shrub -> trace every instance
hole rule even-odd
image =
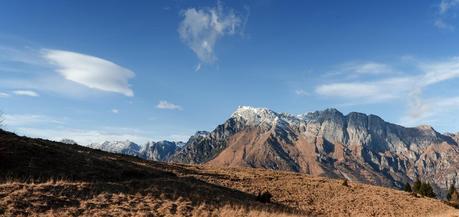
[[[412,190],[414,192],[423,196],[434,198],[436,197],[436,195],[433,190],[432,186],[429,183],[425,182],[425,183],[420,181],[418,178],[413,185]]]
[[[418,192],[417,193],[421,194],[423,196],[434,198],[436,197],[435,192],[434,194],[433,189],[429,183],[421,183],[421,185]]]
[[[451,185],[448,191],[447,195],[447,199],[449,202],[452,198],[452,196],[454,193],[455,191],[457,194],[454,184],[451,184]]]
[[[267,191],[266,191],[262,193],[258,193],[257,197],[256,198],[257,201],[264,203],[269,203],[271,202],[272,194]]]
[[[412,187],[413,192],[414,192],[418,193],[421,187],[422,183],[419,179],[416,179],[416,180],[413,185],[413,189]]]
[[[456,191],[454,191],[451,196],[451,197],[450,201],[455,203],[459,205],[459,193]]]
[[[411,186],[408,182],[404,185],[403,190],[403,191],[408,192],[412,192],[412,190]]]

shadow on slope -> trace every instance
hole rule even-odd
[[[167,211],[173,215],[177,210],[177,204],[182,204],[181,212],[185,215],[192,210],[204,205],[206,209],[216,209],[227,206],[243,207],[252,210],[270,210],[286,213],[302,213],[290,207],[276,203],[264,204],[257,202],[255,196],[244,192],[199,180],[186,174],[193,172],[179,165],[170,165],[143,160],[133,157],[109,153],[76,145],[71,145],[44,140],[21,137],[9,132],[0,131],[0,183],[0,209],[0,214],[20,215],[34,213],[42,213],[60,210],[70,215],[88,214],[85,210],[104,210],[112,212],[113,206],[119,205],[118,209],[127,209],[127,213],[133,210],[140,211],[146,207],[150,210],[157,210],[167,201],[171,204]],[[140,203],[143,207],[138,207]]]

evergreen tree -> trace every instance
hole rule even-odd
[[[447,195],[447,199],[448,201],[452,199],[453,198],[451,198],[454,192],[456,192],[456,190],[454,184],[451,184],[451,185],[448,191]]]
[[[421,183],[421,185],[418,193],[422,195],[423,196],[434,198],[436,197],[436,195],[433,190],[433,189],[429,183]]]
[[[407,192],[412,192],[412,190],[411,186],[408,182],[404,185],[403,190]]]

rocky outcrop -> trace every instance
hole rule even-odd
[[[257,167],[300,172],[318,176],[339,177],[355,180],[362,182],[395,187],[400,187],[407,182],[412,182],[418,178],[433,184],[439,194],[441,189],[446,189],[448,185],[459,182],[459,161],[457,137],[438,133],[431,126],[421,126],[414,128],[408,128],[386,122],[378,116],[354,112],[344,115],[336,109],[329,109],[296,116],[282,113],[277,113],[265,108],[239,107],[225,123],[218,126],[213,132],[199,133],[191,137],[184,147],[169,159],[173,162],[216,165],[221,166],[246,167]]]

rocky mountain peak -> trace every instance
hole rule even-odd
[[[249,123],[253,124],[268,123],[275,121],[279,116],[278,114],[266,108],[258,108],[247,106],[239,106],[235,112],[233,113],[231,117],[237,119],[241,119]]]
[[[299,119],[300,118],[306,121],[316,121],[321,122],[325,120],[331,120],[342,119],[344,116],[341,112],[334,108],[328,108],[326,109],[321,111],[309,112],[302,115],[299,115]]]
[[[218,126],[204,137],[192,137],[184,148],[177,154],[171,157],[169,161],[184,163],[202,163],[221,166],[259,167],[303,172],[313,175],[350,178],[364,182],[400,187],[407,182],[411,182],[420,177],[429,181],[437,188],[444,189],[448,187],[447,183],[455,182],[459,184],[459,172],[455,169],[459,151],[459,134],[452,134],[444,135],[435,131],[431,126],[421,126],[414,128],[409,128],[387,122],[375,115],[356,112],[352,112],[346,115],[334,108],[311,112],[296,116],[285,113],[277,113],[269,109],[240,106],[224,123]]]
[[[432,126],[428,125],[420,125],[416,127],[418,129],[422,131],[429,132],[429,131],[434,132],[436,132],[434,128]]]

